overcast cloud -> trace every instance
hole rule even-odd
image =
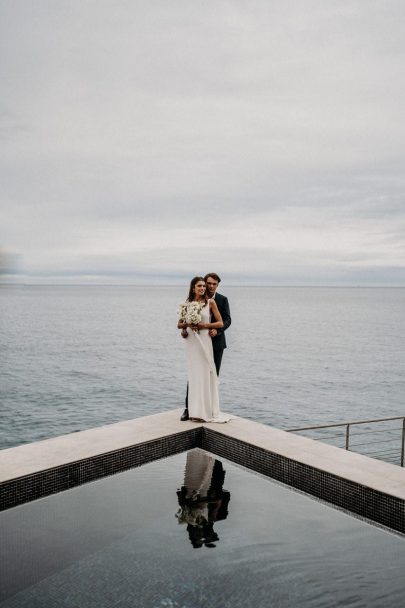
[[[403,32],[405,5],[401,0],[206,1],[100,0],[0,0],[0,205],[0,248],[4,280],[23,282],[171,283],[214,269],[232,284],[362,284],[405,285],[405,119],[405,39]]]

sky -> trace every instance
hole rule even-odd
[[[405,4],[400,0],[58,0],[0,0],[0,280],[19,283],[177,284],[187,282],[193,276],[215,271],[229,284],[298,285],[405,285],[405,35]]]

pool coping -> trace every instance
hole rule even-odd
[[[405,534],[405,469],[396,466],[243,418],[236,417],[226,424],[183,422],[179,420],[181,410],[171,410],[165,412],[53,438],[0,451],[0,509],[6,509],[71,487],[193,448],[199,447],[345,509]]]

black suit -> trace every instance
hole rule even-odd
[[[226,297],[218,293],[216,293],[214,297],[216,303],[224,324],[223,327],[217,330],[217,335],[212,340],[214,359],[217,372],[217,375],[219,375],[220,368],[224,349],[227,347],[225,335],[225,331],[231,324],[231,319],[229,303]],[[212,314],[211,321],[215,323],[215,319]]]

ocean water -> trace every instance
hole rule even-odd
[[[177,307],[186,297],[188,287],[92,286],[2,286],[0,292],[0,449],[183,406],[186,381],[184,346],[177,328]],[[284,429],[315,424],[405,415],[405,288],[224,287],[220,291],[229,297],[233,322],[227,333],[228,348],[224,355],[220,379],[221,408],[226,411]]]

